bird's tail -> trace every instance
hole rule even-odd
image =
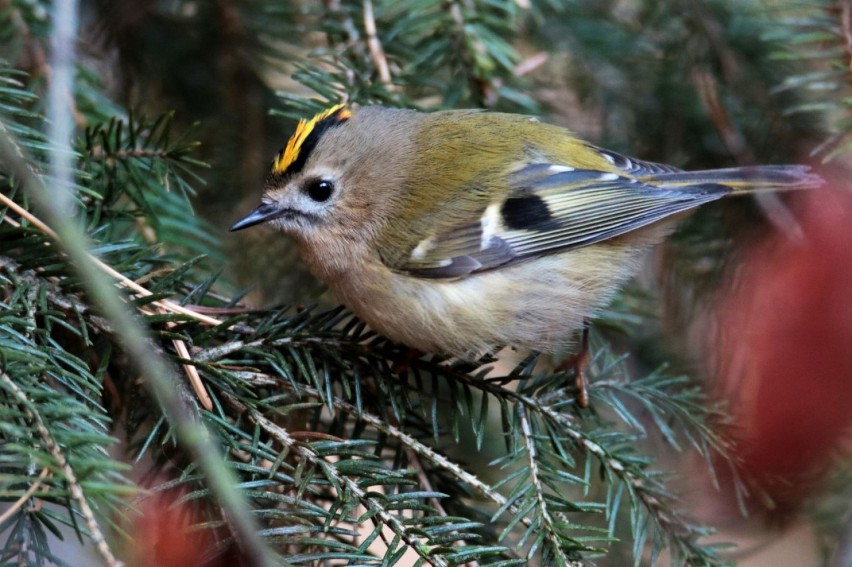
[[[725,186],[735,193],[748,193],[767,190],[772,191],[807,189],[823,186],[824,180],[819,175],[811,172],[810,167],[802,165],[768,165],[762,166],[730,168],[698,171],[684,171],[666,172],[640,178],[640,180],[658,185],[691,186],[713,184]]]

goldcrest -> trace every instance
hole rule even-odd
[[[526,116],[470,110],[427,113],[373,106],[354,109],[339,105],[300,123],[284,149],[275,157],[259,207],[231,227],[232,231],[267,222],[294,238],[307,265],[359,318],[388,338],[424,352],[469,356],[503,346],[523,347],[551,353],[563,350],[576,330],[610,300],[620,284],[636,271],[644,250],[664,238],[680,214],[723,197],[756,191],[808,188],[822,183],[806,166],[785,165],[691,171],[631,158],[596,147],[575,137],[567,130]]]

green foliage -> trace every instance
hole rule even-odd
[[[142,237],[151,242],[166,245],[171,252],[181,251],[184,255],[213,254],[213,259],[221,262],[225,258],[218,252],[219,242],[211,230],[191,212],[189,198],[196,194],[193,185],[202,183],[201,177],[193,170],[206,165],[190,156],[199,144],[189,141],[188,131],[174,140],[172,134],[172,115],[164,115],[153,121],[135,119],[132,114],[126,119],[113,118],[86,128],[78,151],[83,159],[81,166],[88,177],[84,195],[92,200],[87,217],[90,231],[107,230],[111,233],[98,235],[102,240],[115,241]],[[136,221],[150,224],[140,228]]]
[[[311,51],[309,62],[300,64],[293,78],[315,92],[326,101],[348,99],[360,102],[410,106],[416,104],[434,107],[484,106],[527,111],[535,110],[538,104],[516,87],[514,69],[521,61],[521,56],[511,42],[529,15],[514,0],[474,1],[405,0],[401,2],[358,2],[342,3],[328,10],[317,10],[310,29],[324,33],[329,45]],[[278,95],[295,104],[301,114],[319,109],[315,104],[307,104],[283,92]]]
[[[776,55],[779,59],[796,63],[796,69],[777,86],[776,93],[793,91],[802,94],[800,102],[790,105],[787,112],[792,115],[805,115],[826,125],[832,134],[815,152],[827,162],[852,150],[852,71],[849,66],[852,59],[852,8],[849,3],[839,0],[821,0],[807,4],[789,15],[784,26],[766,34],[770,39],[785,48]]]
[[[771,47],[754,43],[767,24],[754,9],[723,2],[637,2],[631,8],[617,2],[535,3],[509,0],[295,3],[256,0],[236,4],[175,2],[151,8],[129,32],[120,3],[93,3],[106,44],[129,69],[122,79],[156,102],[146,106],[107,102],[121,88],[105,84],[95,71],[107,57],[80,60],[74,99],[81,126],[75,149],[78,222],[94,242],[92,254],[151,292],[152,296],[126,295],[150,331],[151,352],[166,355],[184,410],[219,446],[216,457],[238,474],[237,490],[248,500],[260,537],[279,563],[383,565],[487,565],[573,565],[614,556],[654,565],[664,551],[674,564],[723,564],[726,556],[682,510],[657,454],[664,444],[672,454],[693,452],[735,471],[726,413],[691,380],[663,366],[652,372],[629,370],[649,361],[619,355],[602,334],[594,333],[590,410],[577,407],[571,373],[553,372],[533,354],[513,365],[412,356],[378,336],[341,308],[245,308],[222,273],[223,257],[214,231],[189,208],[193,196],[227,192],[225,210],[237,201],[221,163],[266,139],[253,131],[240,138],[223,110],[250,107],[235,94],[237,85],[265,108],[284,102],[283,116],[302,116],[338,99],[424,107],[483,106],[530,113],[541,109],[534,81],[518,76],[530,48],[569,52],[568,75],[581,109],[605,114],[599,137],[622,144],[640,137],[672,162],[681,159],[676,147],[688,134],[693,149],[713,140],[698,160],[711,165],[734,153],[736,137],[790,141],[800,129],[774,122],[772,135],[759,125],[788,101],[761,98],[775,74],[765,66]],[[173,506],[198,505],[197,529],[212,533],[217,545],[198,552],[212,555],[242,549],[211,466],[189,456],[192,452],[156,396],[139,387],[138,370],[121,344],[121,329],[96,309],[80,275],[49,234],[8,206],[8,200],[37,215],[22,188],[22,170],[43,174],[56,142],[46,138],[41,94],[50,80],[42,65],[50,30],[41,3],[0,1],[0,38],[13,63],[0,69],[0,137],[15,150],[0,154],[0,179],[5,203],[0,211],[0,500],[13,506],[1,527],[4,563],[60,563],[47,536],[62,522],[102,547],[132,546],[135,533],[102,534],[133,509],[123,456],[114,456],[112,435],[127,438],[137,472],[150,462],[170,478],[155,491],[182,490]],[[627,292],[597,328],[648,327],[656,322],[639,297]],[[196,369],[213,404],[205,410],[189,390],[184,364]],[[169,26],[181,26],[168,50],[151,47]],[[291,82],[285,92],[272,78],[291,72],[304,91]],[[166,297],[189,308],[182,313],[162,307]],[[210,311],[223,322],[213,327],[200,320]],[[719,120],[716,94],[730,121]],[[218,167],[206,170],[202,158],[214,158]],[[684,255],[692,266],[708,255]],[[697,58],[706,61],[686,82]],[[188,345],[189,358],[179,354],[177,344]]]
[[[4,564],[36,564],[45,559],[47,535],[58,533],[57,523],[70,526],[82,540],[88,533],[72,488],[77,486],[95,503],[98,511],[109,516],[123,513],[123,498],[133,491],[123,476],[127,467],[107,455],[117,442],[109,434],[112,419],[101,403],[101,388],[110,362],[108,349],[99,349],[105,358],[81,357],[79,349],[67,347],[69,343],[95,349],[83,313],[70,322],[58,302],[57,289],[24,265],[56,263],[55,253],[30,231],[23,231],[16,240],[19,246],[31,246],[36,249],[17,265],[9,257],[4,257],[0,285],[15,291],[5,296],[0,313],[0,357],[2,361],[0,415],[3,442],[0,451],[3,499],[12,503],[32,488],[37,490],[17,508],[17,513],[7,516],[0,526],[4,536],[1,557]],[[5,230],[4,243],[8,243],[10,235]]]

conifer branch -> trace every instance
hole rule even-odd
[[[285,430],[269,420],[256,410],[247,408],[232,398],[230,402],[241,412],[247,412],[250,419],[279,442],[285,450],[303,459],[312,466],[320,470],[336,489],[340,498],[343,493],[355,498],[367,509],[370,515],[374,516],[391,529],[408,547],[416,552],[424,563],[436,567],[448,567],[448,563],[440,556],[430,554],[425,542],[406,528],[403,523],[385,509],[385,505],[360,487],[355,481],[337,471],[334,463],[328,462],[310,448],[300,444]],[[393,546],[389,546],[389,552],[394,551]]]
[[[101,260],[89,254],[88,259],[102,271],[116,280],[118,285],[132,291],[142,297],[150,297],[154,293],[130,279]],[[59,242],[61,237],[46,224],[5,195],[0,193],[0,203],[7,207],[23,218],[53,240]],[[208,325],[219,325],[221,321],[213,317],[193,311],[169,300],[155,300],[153,304],[165,311],[180,314]],[[15,226],[21,226],[5,215],[2,220]]]
[[[514,505],[509,504],[505,496],[448,458],[387,421],[363,409],[359,409],[342,398],[334,397],[331,402],[335,410],[343,412],[373,427],[378,431],[396,440],[409,451],[431,463],[434,467],[446,471],[490,500],[500,508],[504,508],[517,515],[521,511]],[[269,386],[273,385],[315,399],[323,399],[322,393],[309,385],[300,385],[297,392],[291,385],[265,373],[231,370],[230,373],[235,377],[259,385]],[[530,519],[524,515],[520,521],[528,527],[532,525]]]
[[[61,447],[57,444],[36,407],[25,394],[5,372],[0,372],[0,381],[7,391],[13,395],[24,408],[24,412],[32,423],[42,442],[55,461],[56,465],[62,472],[63,478],[86,524],[88,531],[97,551],[108,567],[122,567],[123,563],[117,560],[108,544],[91,507],[78,480],[74,469],[69,463]],[[35,491],[32,487],[28,490]]]
[[[541,516],[546,539],[547,539],[551,550],[557,561],[557,565],[564,566],[577,565],[577,562],[571,561],[564,552],[555,527],[555,520],[549,509],[548,499],[545,495],[544,483],[539,470],[538,457],[536,447],[536,442],[532,428],[524,406],[520,405],[518,409],[518,417],[521,426],[520,430],[525,444],[530,470],[529,480],[532,484],[537,504],[538,512]]]

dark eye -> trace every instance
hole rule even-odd
[[[324,202],[330,198],[334,191],[334,186],[332,182],[322,179],[316,179],[308,182],[304,187],[303,191],[313,200],[319,202]]]

